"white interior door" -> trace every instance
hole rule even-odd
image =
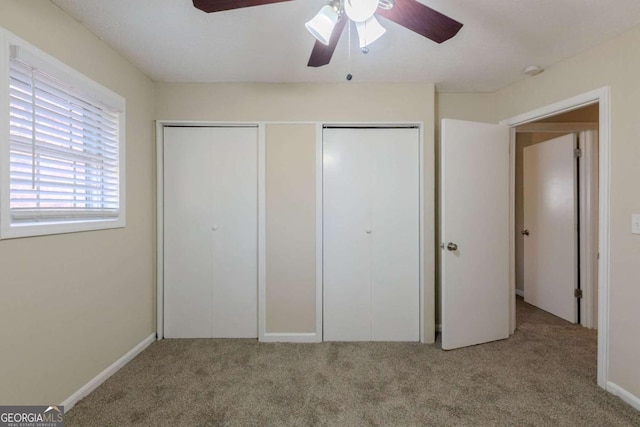
[[[325,129],[323,133],[324,251],[324,340],[355,341],[381,340],[419,341],[419,137],[418,129]]]
[[[569,134],[524,148],[523,155],[523,165],[524,239],[524,285],[525,301],[555,315],[571,322],[577,322],[577,303],[573,293],[577,285],[577,209],[576,164],[574,153],[576,146],[576,134]]]
[[[165,240],[164,250],[165,290],[165,337],[257,338],[257,128],[165,128],[164,140]]]
[[[442,348],[448,350],[508,338],[509,331],[509,127],[498,125],[443,119],[441,129],[441,230]]]

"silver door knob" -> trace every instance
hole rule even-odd
[[[457,244],[450,242],[447,245],[447,249],[450,251],[456,251],[458,248]]]
[[[212,226],[212,230],[214,231],[218,230],[218,226],[217,225],[213,225],[215,226]]]
[[[367,234],[371,234],[372,232],[373,231],[369,228],[365,229],[365,231]]]
[[[522,235],[529,236],[530,233],[528,229],[524,229],[526,230],[522,230],[521,233]]]

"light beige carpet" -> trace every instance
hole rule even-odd
[[[347,426],[372,425],[554,426],[640,426],[640,413],[596,386],[596,333],[568,323],[518,301],[518,332],[508,340],[447,352],[434,345],[397,343],[260,344],[253,340],[164,340],[153,344],[69,412],[66,418],[67,426],[170,426],[247,425],[263,426],[310,425]]]

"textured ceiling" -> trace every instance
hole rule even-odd
[[[522,70],[528,65],[535,64],[545,68],[611,38],[640,23],[640,0],[419,0],[425,4],[463,23],[464,27],[456,37],[439,45],[389,21],[379,19],[388,32],[371,46],[366,56],[357,49],[357,32],[352,30],[352,48],[348,49],[348,32],[344,33],[330,64],[319,69],[306,66],[314,41],[303,25],[325,4],[325,0],[301,0],[209,14],[196,10],[189,0],[51,0],[128,59],[156,81],[173,82],[342,82],[349,71],[355,76],[353,81],[382,82],[434,82],[439,91],[493,91],[523,78]]]

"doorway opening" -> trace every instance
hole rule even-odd
[[[597,184],[598,206],[596,224],[597,222],[597,277],[596,281],[597,296],[593,296],[597,301],[597,354],[597,384],[604,389],[608,389],[608,346],[609,328],[608,324],[609,300],[609,275],[610,259],[609,242],[610,238],[609,223],[609,191],[610,113],[609,107],[610,87],[604,87],[534,110],[504,120],[499,123],[510,127],[512,136],[510,153],[511,165],[511,185],[510,242],[510,332],[514,333],[516,325],[516,260],[515,207],[516,135],[516,127],[537,122],[595,104],[598,106],[598,139]]]
[[[597,328],[598,171],[598,149],[599,103],[590,105],[525,124],[516,127],[515,158],[515,216],[516,294],[526,302],[569,322],[593,329]]]

